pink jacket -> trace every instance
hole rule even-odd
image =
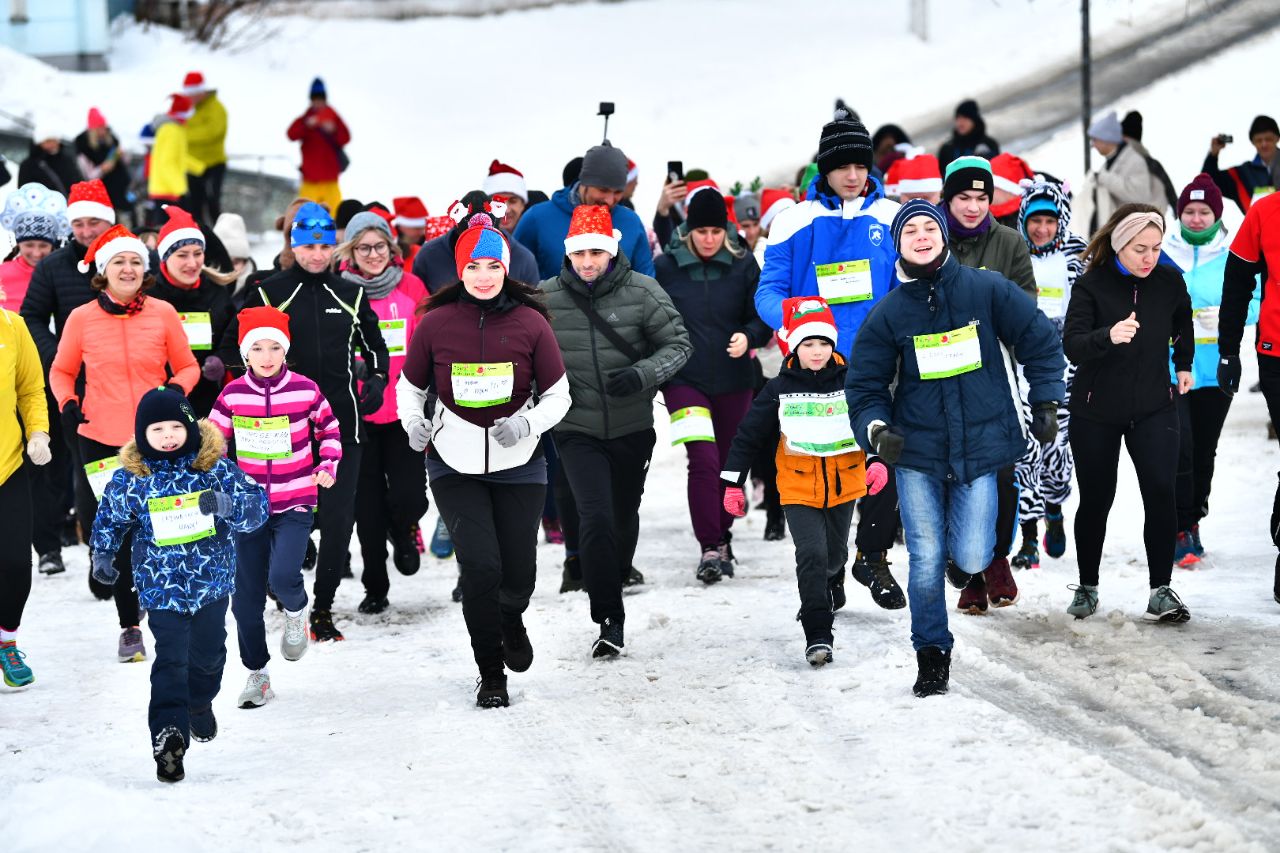
[[[388,345],[389,358],[388,384],[381,408],[372,415],[364,418],[368,423],[385,424],[398,421],[395,388],[403,367],[408,345],[418,321],[416,310],[421,301],[428,295],[425,287],[418,277],[406,271],[396,289],[385,298],[369,300],[369,304],[379,319],[384,340]]]
[[[1,307],[14,313],[18,313],[34,270],[22,257],[18,256],[11,260],[0,264],[0,289],[3,293],[3,299],[0,303]]]

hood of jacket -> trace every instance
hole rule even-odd
[[[180,465],[187,466],[196,471],[209,471],[225,453],[225,440],[221,432],[205,418],[198,421],[201,438],[200,449],[193,455],[180,458],[172,462],[157,462],[147,460],[138,448],[135,440],[131,440],[120,449],[119,458],[123,468],[133,475],[139,477],[151,476],[152,471],[150,465],[167,466]]]
[[[1033,255],[1048,254],[1059,250],[1064,246],[1068,236],[1072,210],[1070,197],[1060,184],[1046,181],[1034,184],[1023,193],[1017,215],[1017,230],[1028,246]],[[1057,231],[1053,241],[1047,246],[1037,247],[1032,244],[1026,230],[1027,209],[1032,202],[1041,199],[1049,200],[1059,210]]]
[[[817,386],[826,386],[843,387],[845,374],[847,370],[847,362],[844,356],[837,351],[833,351],[831,359],[821,370],[815,372],[801,366],[798,354],[793,352],[786,357],[780,369],[779,374],[801,382],[811,383]]]
[[[687,269],[701,266],[716,267],[718,273],[722,274],[731,268],[736,259],[729,249],[731,241],[735,245],[739,244],[738,236],[732,228],[726,228],[725,242],[713,256],[705,261],[687,246],[683,239],[688,232],[688,223],[682,223],[673,233],[664,250],[680,268]]]

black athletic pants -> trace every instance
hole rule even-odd
[[[330,611],[346,565],[355,516],[355,501],[364,444],[344,441],[334,485],[327,489],[319,489],[317,524],[320,536],[313,593],[313,611]]]
[[[1217,447],[1232,399],[1215,386],[1191,391],[1177,400],[1180,423],[1180,442],[1176,492],[1177,492],[1178,530],[1188,530],[1202,520],[1208,513],[1208,502],[1214,470]]]
[[[367,595],[374,597],[385,597],[389,590],[387,539],[389,531],[395,539],[407,539],[413,526],[426,514],[429,505],[426,489],[426,474],[422,453],[413,451],[399,420],[384,424],[364,423],[365,439],[355,502],[355,523],[364,566],[361,578]]]
[[[15,632],[19,627],[32,584],[31,534],[32,530],[32,501],[27,467],[25,463],[0,485],[0,518],[4,519],[5,535],[0,536],[0,628]]]
[[[112,592],[121,628],[137,626],[140,620],[139,606],[133,578],[131,555],[133,536],[131,531],[124,538],[114,560],[114,566],[118,573]],[[87,542],[90,538],[99,503],[94,496],[82,463],[76,473],[77,514],[79,518],[83,535]],[[80,457],[86,464],[117,456],[120,449],[79,436]],[[90,572],[93,565],[90,558]]]

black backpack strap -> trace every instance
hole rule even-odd
[[[578,308],[583,312],[591,324],[599,330],[619,351],[630,359],[633,363],[641,360],[645,357],[627,341],[594,310],[587,298],[570,287],[565,285],[565,290]]]

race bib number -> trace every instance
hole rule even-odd
[[[714,429],[710,410],[706,407],[695,406],[678,409],[670,414],[670,433],[672,446],[677,446],[689,442],[702,441],[715,442]]]
[[[1064,303],[1065,289],[1061,287],[1039,287],[1038,291],[1037,304],[1039,309],[1047,316],[1053,320],[1064,315],[1065,308]]]
[[[200,492],[175,496],[148,499],[148,507],[155,543],[161,546],[181,545],[215,535],[215,519],[212,514],[206,515],[199,511]]]
[[[100,501],[107,485],[111,480],[116,470],[120,468],[121,464],[118,457],[111,457],[87,464],[84,467],[91,490],[96,500]]]
[[[512,398],[514,386],[514,366],[512,362],[503,363],[454,363],[451,369],[451,381],[454,400],[460,406],[472,408],[489,407],[509,402]]]
[[[1198,309],[1193,312],[1194,341],[1196,345],[1205,344],[1216,344],[1218,340],[1218,309]]]
[[[407,342],[407,320],[402,319],[379,321],[379,327],[390,356],[398,356],[402,357],[406,354]]]
[[[290,458],[293,452],[292,439],[289,418],[285,416],[258,418],[233,416],[233,426],[237,457],[249,459],[269,460]]]
[[[780,428],[787,448],[796,453],[813,456],[832,456],[859,450],[849,418],[847,402],[842,391],[829,394],[798,395],[783,395],[779,401],[779,416]]]
[[[817,265],[815,270],[820,295],[831,305],[869,300],[873,298],[873,288],[870,261],[863,259],[822,265]]]
[[[212,337],[211,314],[202,312],[179,313],[180,321],[187,336],[190,348],[194,351],[207,351],[212,349]]]
[[[976,370],[982,367],[980,344],[977,325],[971,325],[944,333],[914,336],[914,350],[921,379],[928,380],[948,378]]]
[[[1258,200],[1275,192],[1277,187],[1273,186],[1260,186],[1253,189],[1252,200],[1256,202]]]

